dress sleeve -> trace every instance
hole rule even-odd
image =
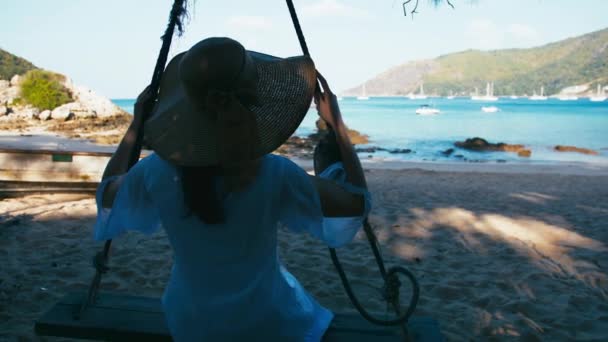
[[[371,207],[371,199],[368,191],[346,182],[346,177],[342,163],[334,163],[318,176],[320,177],[333,180],[351,192],[364,195],[365,208],[363,216],[353,217],[328,218],[323,217],[319,194],[307,173],[289,160],[289,165],[286,169],[285,180],[281,195],[281,210],[280,221],[293,231],[300,232],[306,231],[325,242],[330,247],[340,247],[351,241],[362,225],[362,221],[367,215]]]
[[[149,234],[153,233],[160,227],[161,223],[158,211],[155,207],[147,190],[145,184],[145,159],[136,164],[124,177],[123,181],[116,195],[112,208],[108,209],[102,207],[102,197],[105,190],[109,183],[117,178],[118,176],[108,178],[102,181],[98,188],[96,193],[97,213],[97,218],[94,230],[94,238],[99,241],[104,240],[111,239],[123,233],[128,230],[134,230]]]

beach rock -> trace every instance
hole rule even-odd
[[[486,140],[482,138],[477,137],[473,138],[467,139],[463,142],[456,142],[455,145],[457,147],[475,151],[491,151],[516,152],[518,153],[523,150],[526,150],[524,145],[518,144],[494,143],[490,143]]]
[[[531,150],[527,149],[524,149],[517,152],[517,153],[519,157],[531,157]]]
[[[21,76],[19,75],[14,75],[10,80],[10,85],[14,87],[14,86],[18,86],[21,82]]]
[[[38,116],[39,119],[45,121],[50,119],[51,117],[51,111],[49,110],[43,110]]]
[[[455,150],[452,148],[450,148],[446,150],[441,152],[444,156],[450,156]]]
[[[389,153],[394,154],[405,154],[410,153],[413,151],[410,149],[392,149],[394,150],[390,150]]]
[[[554,147],[554,150],[560,152],[575,152],[590,155],[596,155],[600,154],[596,151],[591,149],[584,148],[580,148],[575,146],[573,146],[558,145]]]
[[[28,105],[26,106],[19,106],[8,108],[8,109],[7,113],[16,118],[27,119],[37,118],[38,115],[40,111],[36,108]]]
[[[53,119],[64,120],[72,113],[72,108],[76,107],[79,105],[73,102],[72,103],[68,103],[58,107],[52,110],[51,114],[51,118]]]
[[[0,104],[9,104],[13,103],[14,100],[19,97],[19,87],[6,87],[8,88],[0,89]]]
[[[0,116],[3,116],[8,114],[8,108],[5,106],[0,106]]]
[[[326,122],[322,119],[320,118],[316,120],[315,124],[317,128],[319,131],[323,131],[328,130],[328,126]]]
[[[10,85],[9,81],[5,80],[0,80],[0,91],[6,89],[10,87]]]
[[[365,144],[369,143],[369,136],[368,136],[357,131],[352,129],[348,129],[348,135],[353,145],[358,145]],[[319,133],[322,132],[327,131],[328,129],[327,123],[323,120],[319,118],[315,123]],[[308,137],[314,140],[319,138],[314,134],[313,134]]]
[[[353,145],[365,144],[369,143],[369,136],[362,134],[356,130],[348,129],[348,135]]]
[[[354,150],[358,153],[374,153],[378,151],[378,148],[374,146],[369,146],[371,147],[357,148]]]
[[[114,104],[108,99],[95,93],[95,92],[90,89],[83,86],[75,85],[70,78],[66,77],[64,81],[64,85],[71,93],[74,100],[77,105],[73,105],[72,112],[79,117],[86,116],[107,117],[122,114],[123,112],[119,107]]]

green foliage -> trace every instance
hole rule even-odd
[[[490,51],[471,50],[442,56],[436,59],[439,66],[423,77],[426,92],[444,95],[454,92],[455,94],[468,95],[478,87],[480,94],[485,94],[486,82],[494,82],[494,95],[529,94],[540,91],[540,87],[544,85],[545,95],[557,93],[562,89],[569,86],[595,82],[608,83],[608,29],[596,32],[531,49],[514,49]]]
[[[15,75],[20,75],[24,74],[28,71],[32,70],[37,68],[33,64],[26,60],[17,56],[11,54],[1,49],[0,50],[0,79],[10,80],[11,77]]]
[[[48,71],[38,69],[27,72],[21,84],[21,98],[27,103],[41,110],[51,110],[61,105],[71,101],[71,95],[67,89],[63,86],[64,77]]]

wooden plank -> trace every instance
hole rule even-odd
[[[108,293],[101,293],[96,303],[88,309],[80,320],[76,321],[73,317],[84,297],[84,293],[70,293],[63,298],[35,323],[35,330],[38,335],[116,341],[130,341],[134,340],[157,341],[167,341],[171,340],[159,299]],[[403,341],[401,330],[395,327],[383,327],[374,325],[366,321],[357,314],[337,314],[323,339],[324,342],[393,341]],[[443,341],[438,325],[433,319],[414,317],[408,325],[408,332],[413,341],[436,342]]]

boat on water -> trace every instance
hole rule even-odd
[[[471,97],[472,100],[477,101],[497,101],[499,97],[494,96],[493,92],[493,81],[492,83],[488,82],[486,85],[486,94],[485,96],[481,96],[475,95]],[[477,90],[476,88],[476,92],[477,94]]]
[[[445,97],[449,100],[451,100],[455,98],[455,96],[452,95]]]
[[[597,88],[597,92],[595,96],[591,96],[589,99],[593,102],[601,102],[606,100],[607,98],[605,94],[603,92],[603,88],[602,90],[601,85],[598,84]]]
[[[518,99],[519,97],[515,95],[512,95],[508,98],[513,99]]]
[[[363,87],[363,92],[361,96],[357,96],[356,100],[369,100],[369,98],[366,93],[366,85],[364,82]]]
[[[484,113],[495,113],[500,111],[498,107],[494,106],[482,106],[481,109]]]
[[[561,101],[574,101],[578,100],[578,97],[573,95],[561,95],[556,98]]]
[[[429,105],[425,104],[423,105],[422,105],[414,112],[418,115],[425,116],[431,116],[436,115],[440,113],[440,110]]]
[[[428,98],[424,93],[423,83],[420,86],[420,92],[419,94],[415,94],[411,93],[407,96],[409,99],[414,100],[426,99]]]
[[[540,93],[540,95],[537,95],[535,91],[534,93],[535,94],[531,96],[530,95],[529,100],[538,101],[546,100],[549,98],[546,96],[544,96],[544,88],[545,87],[541,86]]]

